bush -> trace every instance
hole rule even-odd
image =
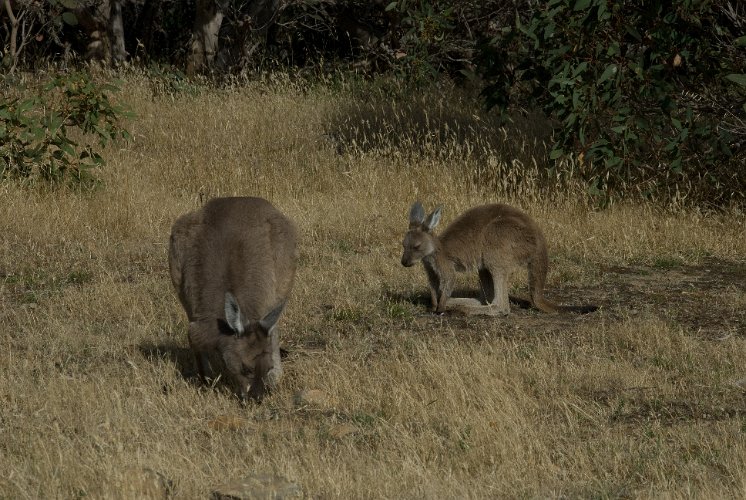
[[[721,4],[692,0],[655,0],[650,2],[593,0],[551,0],[536,8],[524,22],[519,18],[484,46],[482,62],[489,85],[483,90],[488,104],[505,110],[515,101],[539,106],[556,121],[555,142],[549,158],[553,161],[575,156],[591,190],[603,205],[634,190],[647,196],[688,197],[717,204],[742,203],[746,196],[743,143],[746,137],[746,58],[743,15],[727,1]]]
[[[87,183],[96,179],[89,173],[93,168],[103,166],[106,162],[97,150],[118,139],[128,139],[129,135],[120,125],[121,119],[130,115],[127,111],[111,102],[110,94],[119,90],[117,86],[110,83],[95,83],[87,72],[75,72],[54,77],[37,95],[30,97],[14,97],[0,99],[0,179],[9,178],[30,181],[38,179],[54,183],[69,181],[74,184]],[[80,137],[80,143],[72,137]]]

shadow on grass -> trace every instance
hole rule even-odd
[[[407,151],[440,153],[447,155],[459,150],[471,154],[483,155],[497,154],[502,158],[515,160],[524,165],[531,165],[535,158],[544,156],[548,153],[546,143],[551,137],[551,124],[540,114],[523,115],[518,113],[509,120],[502,119],[499,114],[486,112],[472,95],[430,90],[418,95],[385,93],[371,96],[363,102],[357,101],[343,105],[328,117],[325,127],[328,135],[334,139],[340,149],[355,148],[364,151],[380,150],[390,148]]]
[[[225,376],[225,367],[218,352],[210,352],[208,358],[213,376],[217,378],[204,382],[200,379],[196,367],[196,361],[193,353],[190,348],[173,342],[157,344],[147,342],[139,346],[140,353],[149,361],[155,363],[159,360],[171,362],[186,381],[195,386],[208,386],[232,388],[230,377]],[[289,355],[289,351],[280,347],[281,360],[285,361]]]
[[[195,363],[194,356],[190,348],[184,346],[176,343],[167,343],[155,344],[148,342],[140,345],[139,350],[142,355],[151,362],[157,362],[157,360],[167,361],[173,363],[184,378],[191,381],[193,379],[198,383],[198,378]]]
[[[226,372],[218,353],[210,353],[208,358],[213,378],[203,380],[198,374],[194,355],[189,347],[170,342],[160,344],[144,343],[139,346],[140,353],[150,362],[156,364],[164,361],[172,363],[186,382],[196,389],[207,390],[216,390],[227,395],[236,395],[230,377],[225,376]],[[167,394],[171,389],[164,385],[163,391]]]
[[[430,310],[431,304],[430,292],[402,292],[391,290],[385,290],[382,295],[382,299],[394,302],[405,302],[420,307],[424,307]],[[469,289],[456,289],[451,296],[454,298],[474,298],[481,301],[481,295]],[[509,296],[510,303],[522,309],[531,309],[532,306],[530,301],[513,295]]]

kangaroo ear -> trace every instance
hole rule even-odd
[[[236,335],[239,336],[244,333],[244,326],[240,308],[236,299],[230,292],[225,292],[225,323],[229,330]],[[219,330],[221,321],[219,319]]]
[[[425,220],[422,224],[428,232],[432,231],[438,224],[440,220],[441,216],[442,207],[438,206]]]
[[[419,201],[417,201],[410,207],[409,217],[410,227],[418,226],[422,224],[425,218],[425,212],[423,207]]]
[[[258,323],[261,330],[265,335],[269,335],[276,324],[283,310],[285,305],[285,301],[283,301],[260,320]]]

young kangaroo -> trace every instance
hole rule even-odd
[[[208,351],[218,351],[237,386],[237,394],[244,402],[248,394],[258,402],[266,391],[274,388],[282,377],[277,322],[293,285],[297,256],[297,231],[293,223],[267,201],[260,198],[236,197],[211,199],[202,209],[182,215],[173,225],[170,239],[169,264],[172,282],[189,320],[188,336],[191,348],[195,355],[199,374],[204,381],[209,375]]]
[[[527,267],[531,300],[534,307],[545,312],[571,311],[584,313],[596,310],[594,306],[560,306],[544,299],[544,289],[548,267],[547,247],[543,234],[536,224],[528,215],[516,208],[502,204],[492,204],[475,207],[467,211],[455,220],[438,237],[432,232],[441,219],[441,207],[436,208],[427,218],[420,202],[415,202],[410,209],[408,230],[403,241],[402,265],[409,267],[421,260],[426,271],[431,291],[432,308],[437,312],[456,310],[469,314],[506,315],[510,312],[508,290],[510,273],[517,267]],[[473,299],[451,299],[455,271],[478,270],[485,307]]]

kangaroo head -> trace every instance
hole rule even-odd
[[[234,340],[231,348],[229,369],[253,380],[252,385],[263,385],[262,380],[273,367],[272,356],[272,336],[279,318],[286,302],[281,303],[259,320],[252,320],[246,321],[243,317],[236,298],[229,292],[225,293],[225,319],[217,319],[220,334],[232,336]]]
[[[415,202],[410,209],[409,218],[409,229],[404,237],[403,244],[403,254],[401,260],[403,266],[409,267],[435,252],[436,242],[436,238],[432,233],[433,229],[438,225],[441,215],[441,207],[437,207],[432,213],[425,217],[425,212],[420,202]]]

